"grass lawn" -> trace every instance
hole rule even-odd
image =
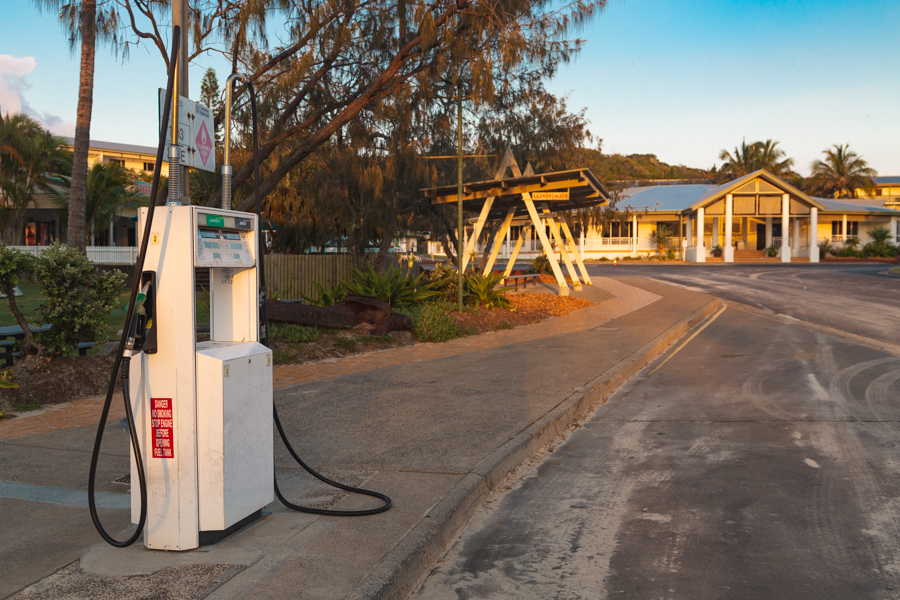
[[[40,293],[40,287],[35,284],[20,282],[18,286],[24,295],[15,298],[17,306],[29,323],[38,323],[37,309],[43,303],[45,298]],[[118,339],[117,332],[122,329],[125,317],[126,307],[131,290],[123,287],[117,305],[105,319],[106,333],[106,341],[114,341]],[[0,327],[5,326],[17,325],[9,306],[7,298],[0,298]],[[196,318],[198,324],[209,324],[209,316],[201,312],[198,307]],[[102,341],[98,340],[97,344],[87,353],[93,355],[97,353],[102,345]],[[198,297],[203,295],[198,293]]]

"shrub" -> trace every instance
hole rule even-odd
[[[549,259],[546,255],[542,254],[531,261],[529,268],[529,273],[546,274],[551,274],[552,271]]]
[[[282,325],[272,326],[272,339],[289,343],[305,343],[315,341],[319,335],[319,330],[315,327],[307,327],[295,324],[286,324]]]
[[[670,260],[675,260],[676,256],[676,252],[674,248],[669,248],[667,252],[667,258]]]
[[[434,299],[438,299],[453,303],[457,302],[458,286],[458,271],[449,263],[438,263],[435,268],[426,274],[426,279],[428,283],[429,289],[435,293]]]
[[[713,257],[721,257],[723,254],[723,249],[721,246],[717,245],[711,249],[711,253]]]
[[[41,321],[52,325],[52,329],[38,336],[48,352],[65,356],[75,356],[77,352],[75,347],[78,342],[103,340],[105,333],[105,320],[118,302],[126,277],[120,270],[99,274],[91,262],[74,248],[56,243],[43,251],[36,261],[34,279],[47,301],[38,308],[38,316]]]
[[[765,249],[765,253],[767,257],[776,257],[778,254],[778,249],[774,244]]]
[[[467,298],[471,300],[477,307],[483,305],[490,310],[496,307],[504,308],[510,305],[509,303],[496,288],[497,284],[503,279],[503,275],[491,273],[487,275],[476,274],[465,276],[467,289]]]
[[[398,306],[413,305],[438,294],[430,289],[429,284],[423,281],[424,273],[413,279],[406,277],[397,269],[390,267],[385,274],[378,274],[370,265],[366,271],[354,270],[353,281],[343,282],[349,293],[365,296],[377,297],[392,306]]]
[[[818,243],[818,247],[820,252],[820,256],[824,257],[833,252],[834,250],[831,241],[826,239]]]
[[[449,313],[455,309],[454,305],[448,302],[440,301],[426,303],[416,306],[405,308],[401,308],[399,312],[406,314],[412,318],[412,330],[418,340],[425,342],[441,342],[460,337],[460,330],[458,325]]]
[[[847,241],[847,245],[837,252],[835,256],[846,258],[856,258],[861,257],[864,255],[856,249],[854,244],[850,244],[849,238]]]
[[[898,255],[898,248],[889,241],[892,235],[889,229],[883,226],[878,226],[869,231],[867,235],[872,241],[863,247],[863,252],[864,256],[881,257],[893,257]]]
[[[16,303],[14,290],[19,281],[19,276],[32,272],[35,262],[34,257],[19,250],[0,244],[0,292],[6,294],[11,313],[14,317],[17,323],[25,333],[25,337],[23,350],[27,353],[31,352],[40,355],[42,351],[41,347],[33,341],[30,331],[27,326],[27,321]]]
[[[343,282],[339,282],[333,287],[328,289],[316,282],[313,282],[317,295],[316,299],[301,293],[301,297],[309,303],[316,306],[331,306],[341,302],[347,294],[347,289]]]

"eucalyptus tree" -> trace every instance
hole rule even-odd
[[[412,0],[260,0],[245,3],[222,1],[196,3],[192,8],[193,56],[204,51],[224,51],[264,97],[265,127],[261,152],[264,169],[261,191],[264,197],[274,192],[300,164],[366,111],[378,114],[381,104],[390,104],[401,90],[422,106],[432,103],[439,97],[453,97],[446,89],[454,85],[456,66],[460,66],[469,83],[467,101],[481,107],[504,95],[520,93],[556,71],[559,65],[573,58],[584,42],[566,37],[606,5],[606,0],[504,0],[438,0],[434,3]],[[159,47],[161,57],[165,57],[164,28],[169,3],[156,0],[117,0],[129,15],[135,36]],[[254,168],[248,160],[233,176],[233,188],[247,187]],[[266,21],[276,18],[285,23],[284,37],[269,39]],[[250,187],[236,209],[245,210],[255,205],[255,193]]]
[[[119,40],[118,31],[118,7],[113,0],[31,0],[41,10],[55,11],[62,27],[69,40],[70,51],[74,52],[76,47],[80,47],[80,67],[79,88],[72,168],[67,239],[72,246],[84,253],[85,196],[86,192],[87,162],[90,139],[90,127],[92,114],[96,41],[107,42],[117,49]]]
[[[807,189],[812,193],[828,198],[855,197],[857,189],[862,189],[871,193],[875,188],[873,177],[877,176],[877,172],[868,166],[867,161],[854,151],[850,150],[848,144],[842,145],[835,144],[829,149],[824,150],[825,160],[814,160],[811,166],[811,175],[807,180]]]

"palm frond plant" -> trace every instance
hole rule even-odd
[[[667,224],[659,224],[655,230],[651,233],[651,240],[657,247],[658,253],[662,255],[672,234],[671,230]]]
[[[541,254],[532,260],[529,266],[529,273],[546,274],[550,275],[552,271],[549,259],[545,254]]]
[[[393,306],[411,305],[425,300],[437,294],[424,279],[424,273],[413,279],[405,277],[400,270],[391,267],[383,274],[377,273],[370,264],[365,271],[355,270],[351,281],[343,282],[348,292],[353,294],[376,297]]]
[[[326,288],[317,282],[313,282],[316,292],[316,297],[314,298],[304,294],[300,294],[302,298],[312,305],[317,306],[331,306],[341,302],[347,294],[347,288],[343,282],[339,282],[331,288]]]
[[[891,257],[896,256],[898,252],[898,248],[888,240],[893,236],[889,228],[882,226],[878,226],[869,231],[867,235],[872,241],[863,247],[863,252],[866,256],[881,257]]]
[[[503,275],[499,273],[491,273],[484,275],[476,273],[465,277],[467,290],[467,296],[472,302],[476,308],[483,305],[488,309],[492,309],[496,307],[503,308],[510,306],[509,302],[496,287],[503,278]]]

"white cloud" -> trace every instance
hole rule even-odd
[[[35,58],[30,56],[19,58],[8,55],[0,54],[0,111],[5,114],[10,113],[24,113],[40,121],[47,129],[56,134],[70,136],[74,135],[75,123],[71,121],[66,121],[56,115],[46,112],[41,112],[30,105],[25,97],[25,93],[30,87],[26,76],[37,68],[37,62]]]

